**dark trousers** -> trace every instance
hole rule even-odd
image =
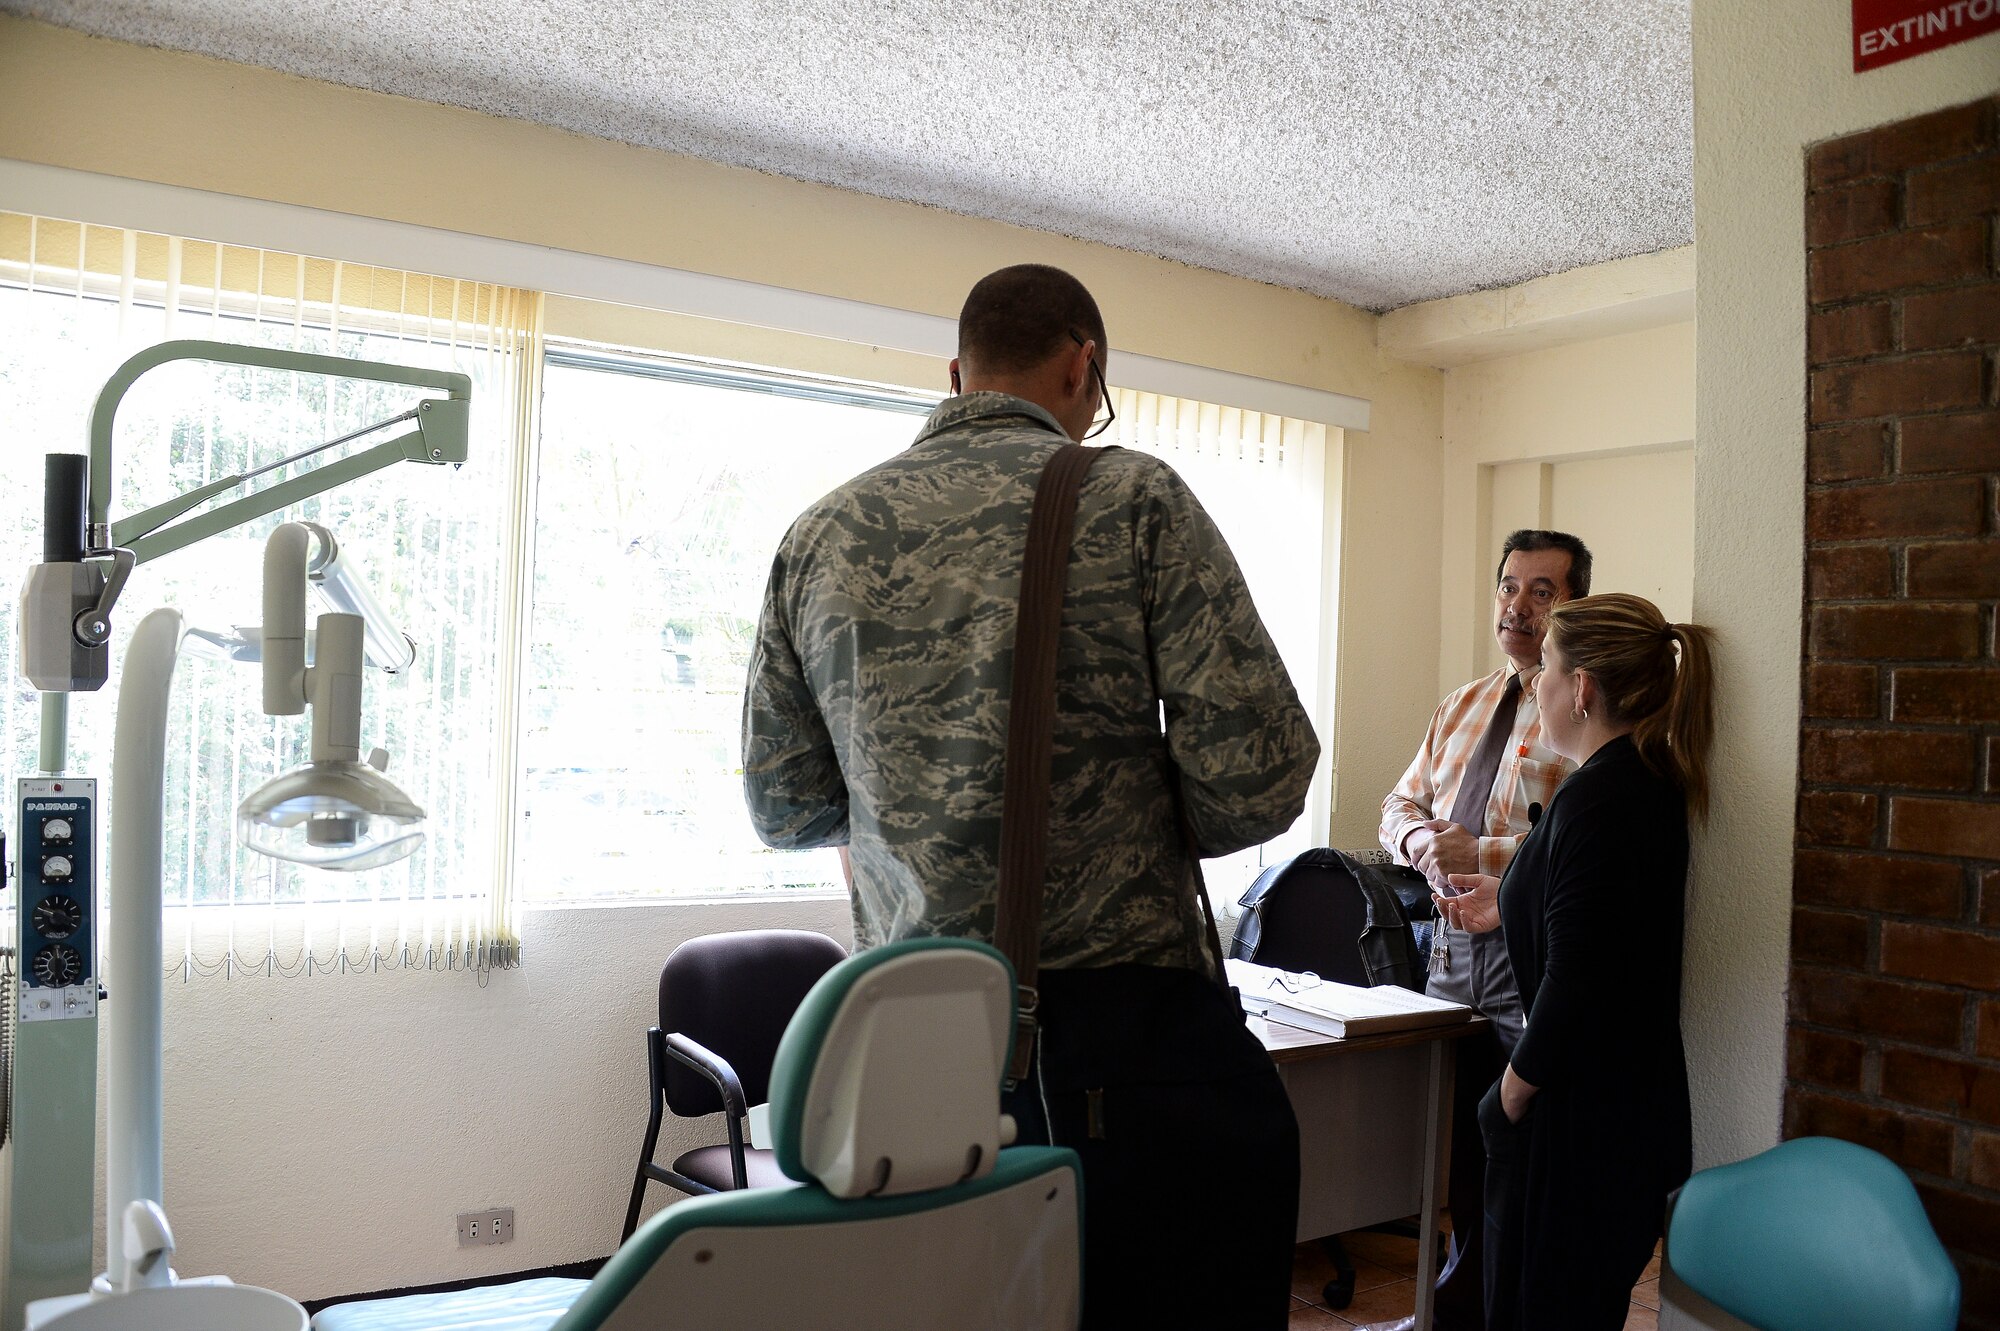
[[[1488,1089],[1496,1083],[1508,1061],[1499,1039],[1490,1030],[1456,1041],[1450,1171],[1446,1200],[1452,1215],[1451,1245],[1445,1265],[1437,1278],[1433,1320],[1435,1331],[1479,1331],[1486,1326],[1485,1299],[1486,1268],[1484,1230],[1487,1153],[1479,1122],[1479,1106]]]
[[[1604,1105],[1587,1106],[1578,1121],[1577,1105],[1546,1089],[1534,1096],[1520,1124],[1507,1122],[1496,1084],[1486,1093],[1477,1110],[1486,1152],[1484,1242],[1488,1258],[1485,1275],[1488,1331],[1620,1331],[1630,1311],[1630,1297],[1660,1234],[1668,1185],[1643,1167],[1649,1149],[1643,1126],[1636,1127],[1629,1154],[1616,1155],[1588,1137],[1589,1120],[1609,1121]]]
[[[1077,1150],[1083,1166],[1085,1328],[1167,1325],[1226,1331],[1230,1328],[1282,1328],[1287,1324],[1299,1188],[1299,1134],[1289,1099],[1267,1055],[1245,1028],[1233,997],[1202,977],[1141,966],[1043,975],[1043,1032],[1033,1077],[1004,1098],[1024,1143],[1050,1143]]]

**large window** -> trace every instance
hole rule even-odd
[[[725,894],[778,890],[841,890],[833,852],[783,853],[765,850],[750,827],[741,799],[740,750],[742,695],[761,597],[773,553],[792,518],[823,493],[907,446],[936,397],[659,359],[617,358],[556,348],[546,362],[536,500],[532,622],[521,749],[523,791],[518,880],[522,900]]]
[[[518,894],[526,901],[840,890],[832,852],[772,852],[759,844],[743,811],[739,759],[742,690],[768,562],[789,522],[819,495],[906,446],[936,396],[680,361],[616,357],[557,347],[546,358],[536,509],[531,646],[523,720]],[[1322,586],[1327,432],[1306,422],[1119,389],[1116,443],[1165,457],[1186,479],[1225,533],[1308,709],[1318,718],[1327,623]],[[1230,901],[1267,864],[1316,843],[1325,820],[1323,776],[1315,791],[1320,806],[1282,837],[1210,865],[1215,895]]]
[[[417,857],[365,875],[321,875],[247,854],[231,835],[234,805],[271,774],[304,761],[305,727],[261,714],[255,670],[185,655],[176,677],[170,726],[166,888],[182,925],[181,972],[510,964],[516,958],[515,904],[840,891],[837,856],[764,849],[743,813],[739,756],[742,688],[769,561],[789,521],[821,494],[908,446],[937,394],[747,366],[552,342],[541,335],[541,299],[527,292],[0,213],[0,565],[9,569],[0,626],[12,658],[17,574],[39,558],[41,454],[84,449],[89,408],[105,378],[134,350],[171,337],[202,337],[462,371],[474,378],[473,457],[462,470],[400,465],[141,567],[117,612],[112,684],[74,701],[70,772],[107,776],[121,648],[146,610],[171,604],[200,629],[256,624],[261,541],[279,521],[302,518],[329,523],[421,647],[415,670],[367,682],[363,738],[392,752],[391,776],[431,813],[429,842]],[[1215,515],[1330,749],[1329,528],[1335,475],[1325,426],[1117,389],[1117,443],[1165,456]],[[415,391],[200,364],[175,364],[142,378],[118,416],[115,517],[356,428],[407,406]],[[39,704],[10,659],[0,700],[0,761],[9,777],[34,771]],[[1263,863],[1321,839],[1328,784],[1324,767],[1308,817],[1282,839],[1211,867],[1216,898],[1230,900]]]

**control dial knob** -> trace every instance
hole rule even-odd
[[[68,938],[80,928],[83,922],[83,909],[78,901],[66,895],[55,894],[46,897],[36,904],[31,912],[31,920],[35,929],[48,939],[57,940]]]
[[[42,837],[45,842],[67,842],[73,839],[74,833],[71,820],[65,817],[52,817],[44,820],[42,826]]]
[[[71,878],[74,872],[74,864],[71,856],[62,854],[46,856],[43,861],[41,875],[44,881],[65,881]]]
[[[40,950],[33,959],[32,969],[35,976],[44,986],[65,987],[75,984],[84,975],[84,960],[76,949],[60,943],[51,943]]]

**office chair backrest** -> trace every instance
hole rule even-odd
[[[1022,1328],[1069,1331],[1080,1319],[1081,1200],[1077,1157],[1067,1149],[997,1146],[1012,1126],[1002,1122],[998,1089],[1013,1033],[1015,985],[1011,968],[992,947],[956,940],[921,938],[855,955],[834,968],[810,992],[783,1040],[772,1075],[771,1128],[780,1165],[798,1184],[694,1197],[656,1214],[620,1249],[552,1331],[637,1331],[675,1324],[717,1331],[785,1326]]]
[[[1931,1227],[1911,1181],[1896,1164],[1868,1148],[1832,1138],[1798,1138],[1746,1160],[1696,1173],[1673,1202],[1666,1241],[1662,1293],[1681,1312],[1681,1286],[1735,1320],[1771,1331],[1950,1331],[1958,1322],[1960,1279]],[[1696,1320],[1708,1310],[1695,1307]]]
[[[845,948],[822,934],[797,930],[758,930],[706,935],[678,945],[662,968],[659,981],[659,1029],[684,1034],[726,1059],[737,1074],[748,1105],[760,1104],[769,1098],[770,1069],[788,1022],[814,984],[846,956]],[[670,1059],[664,1070],[665,1099],[673,1114],[689,1117],[721,1112],[724,1104],[712,1083]]]

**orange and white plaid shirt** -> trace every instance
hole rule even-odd
[[[1468,765],[1514,671],[1510,665],[1454,691],[1437,707],[1421,746],[1402,779],[1384,802],[1379,841],[1398,864],[1411,864],[1402,843],[1425,820],[1450,817]],[[1544,745],[1535,691],[1525,686],[1517,708],[1509,746],[1503,751],[1477,847],[1480,873],[1502,876],[1529,829],[1529,805],[1539,803],[1545,807],[1573,764]]]

